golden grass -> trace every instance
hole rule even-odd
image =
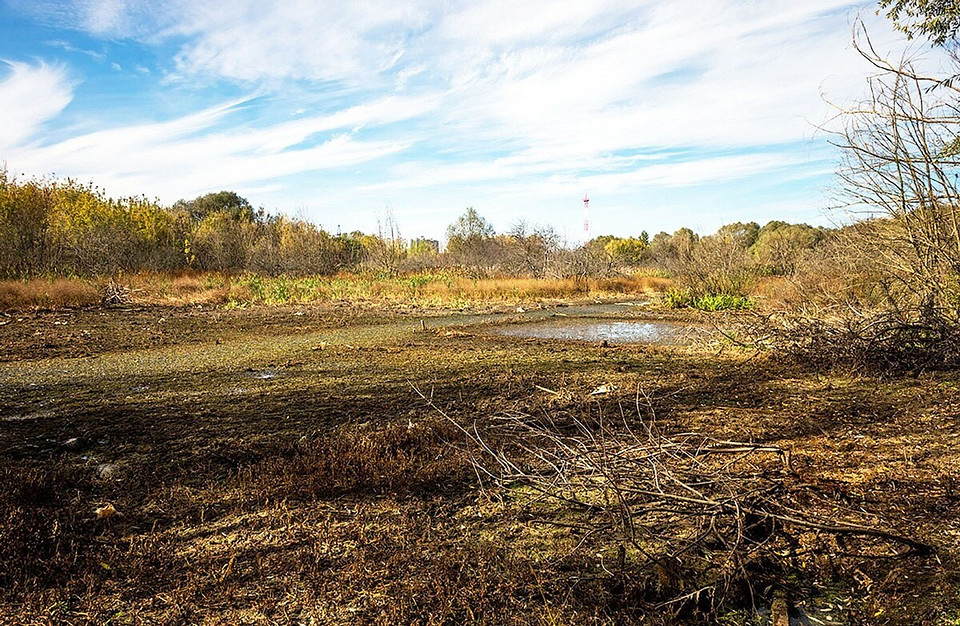
[[[477,304],[517,304],[541,301],[592,298],[629,297],[663,291],[673,285],[671,280],[657,276],[637,275],[607,278],[528,278],[502,277],[475,279],[448,273],[416,274],[384,277],[366,274],[340,274],[333,276],[291,277],[265,277],[254,274],[234,276],[210,272],[185,272],[177,273],[143,272],[114,279],[126,286],[132,303],[142,305],[189,305],[302,304],[333,302],[346,302],[362,305],[406,305],[430,307],[459,307]],[[80,306],[97,303],[106,283],[106,279],[92,280],[67,279],[0,282],[0,310]]]
[[[51,280],[47,279],[17,280],[0,281],[0,310],[12,310],[36,308],[50,308],[68,306],[80,306],[94,304],[100,301],[100,290],[95,283],[79,279],[60,278]]]
[[[230,280],[229,276],[217,273],[185,272],[168,273],[158,272],[143,272],[125,277],[122,281],[130,287],[133,301],[139,304],[186,305],[209,304],[225,304],[229,299]]]

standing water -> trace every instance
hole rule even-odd
[[[504,336],[600,342],[653,344],[660,345],[687,345],[704,332],[702,328],[674,322],[654,321],[611,321],[567,318],[497,328],[492,332]]]

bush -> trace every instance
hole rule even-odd
[[[670,308],[689,308],[713,312],[723,310],[739,310],[752,308],[753,304],[750,299],[742,295],[726,294],[712,294],[697,296],[688,289],[673,288],[663,293],[663,303]]]

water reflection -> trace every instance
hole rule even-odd
[[[610,321],[571,319],[555,319],[549,321],[507,326],[496,328],[493,332],[500,335],[518,337],[589,341],[594,342],[607,341],[611,343],[635,343],[665,345],[687,345],[704,332],[702,328],[679,323],[658,321]]]

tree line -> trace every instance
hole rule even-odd
[[[119,272],[197,270],[229,272],[296,273],[329,273],[356,266],[363,258],[365,241],[359,234],[333,236],[312,223],[283,216],[270,216],[233,192],[213,193],[166,207],[143,197],[113,199],[92,185],[46,178],[21,180],[0,169],[0,277],[25,278],[40,276],[96,276]]]
[[[773,220],[762,227],[752,222],[726,225],[713,235],[701,237],[685,227],[672,234],[596,237],[581,246],[567,247],[553,228],[518,221],[507,232],[498,234],[490,223],[473,208],[468,208],[447,228],[447,249],[441,253],[438,243],[422,239],[406,241],[392,216],[381,221],[377,233],[331,234],[311,222],[282,215],[269,215],[234,192],[222,191],[178,202],[167,208],[144,197],[113,199],[92,185],[50,178],[19,179],[0,169],[0,276],[7,279],[43,276],[96,276],[119,272],[187,270],[299,275],[324,274],[365,269],[391,274],[445,268],[476,276],[508,275],[529,277],[608,276],[643,268],[659,270],[699,281],[706,290],[741,291],[749,277],[767,274],[790,274],[800,259],[818,246],[831,231]]]

